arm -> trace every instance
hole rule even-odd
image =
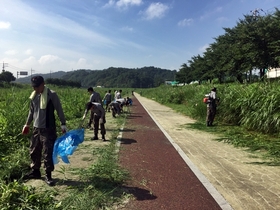
[[[28,115],[25,125],[28,125],[29,126],[33,120],[34,109],[32,101],[31,100],[30,105],[29,111]]]
[[[62,107],[60,100],[58,96],[55,92],[52,92],[52,101],[55,109],[57,113],[61,123],[61,125],[66,125],[66,121],[64,113]]]

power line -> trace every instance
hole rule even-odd
[[[10,64],[9,63],[9,67],[16,70],[25,70],[26,72],[27,69],[20,68],[12,65]]]

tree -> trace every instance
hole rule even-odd
[[[0,82],[5,82],[10,83],[11,81],[15,81],[16,79],[11,72],[7,71],[5,71],[1,73],[0,76]]]

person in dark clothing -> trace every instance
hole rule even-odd
[[[54,182],[52,178],[51,174],[54,169],[54,166],[52,156],[54,144],[57,137],[54,111],[56,111],[61,123],[61,129],[64,134],[66,131],[66,122],[63,110],[58,95],[52,90],[45,86],[44,79],[42,76],[36,76],[31,78],[32,86],[34,90],[30,97],[31,101],[30,105],[29,112],[26,122],[22,130],[22,135],[27,135],[29,132],[30,125],[33,120],[33,130],[30,142],[31,172],[23,177],[25,179],[41,179],[41,174],[40,169],[42,156],[44,161],[44,167],[46,174],[45,178],[45,182],[49,185],[54,185]]]
[[[116,114],[119,115],[120,115],[121,111],[121,106],[120,102],[116,101],[112,101],[109,105],[110,109],[111,107],[112,112],[112,116],[115,118],[116,118]]]
[[[214,87],[209,94],[208,99],[207,106],[207,110],[206,125],[208,126],[212,126],[213,124],[216,113],[217,104],[219,100],[217,97],[216,92],[217,94],[217,89]]]
[[[87,89],[89,94],[90,94],[90,97],[89,102],[96,102],[101,104],[102,106],[102,100],[100,94],[97,92],[91,87],[90,87]],[[88,124],[88,128],[91,129],[93,128],[91,126],[93,121],[94,115],[94,114],[92,111],[90,114],[90,118]]]
[[[105,125],[106,121],[105,116],[105,111],[101,104],[99,103],[92,102],[88,102],[86,105],[86,109],[82,119],[84,120],[89,110],[93,113],[94,113],[93,117],[94,127],[94,137],[90,139],[93,140],[98,140],[98,130],[100,124],[101,133],[103,142],[104,141],[106,141],[105,136],[106,132]]]

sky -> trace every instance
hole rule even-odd
[[[280,8],[280,0],[46,0],[0,0],[1,4],[0,11],[0,61],[1,69],[12,72],[16,78],[21,78],[20,72],[28,72],[28,74],[45,74],[60,71],[71,71],[81,69],[102,70],[111,67],[138,68],[149,66],[178,71],[183,63],[187,63],[193,56],[202,55],[210,44],[215,42],[214,38],[224,34],[224,28],[234,28],[239,20],[243,19],[245,15],[252,15],[254,10],[259,11],[259,15],[272,14],[276,8]]]

